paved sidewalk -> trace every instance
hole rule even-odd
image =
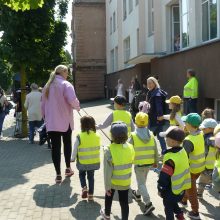
[[[13,112],[6,119],[3,133],[6,137],[0,140],[0,220],[7,219],[24,219],[65,220],[69,219],[86,220],[90,220],[101,219],[99,215],[100,208],[104,206],[104,195],[103,172],[102,168],[95,173],[95,201],[91,202],[83,201],[80,196],[81,192],[78,175],[78,171],[73,164],[75,175],[69,179],[65,179],[61,185],[54,184],[55,173],[51,158],[50,152],[45,146],[33,145],[29,145],[27,139],[16,139],[7,136],[13,135]],[[157,182],[158,174],[152,171],[149,175],[147,183],[149,191],[152,201],[156,208],[153,214],[149,217],[143,216],[140,207],[143,208],[143,204],[138,204],[130,198],[130,212],[129,219],[133,220],[156,219],[165,219],[162,202],[161,198],[157,194]],[[201,214],[202,219],[220,219],[220,214],[219,201],[213,196],[213,192],[205,191],[204,200],[200,205]],[[87,103],[82,105],[88,113],[95,117],[97,123],[101,123],[111,111],[111,105],[105,101]],[[118,202],[114,201],[112,209],[112,219],[116,220],[120,219],[120,207]],[[75,111],[75,130],[73,134],[73,141],[78,130],[79,132],[79,114]],[[109,143],[108,139],[100,132],[103,138],[103,146]],[[136,188],[136,182],[133,174],[132,183],[132,188]],[[65,170],[63,154],[62,157],[62,165],[63,175]],[[80,110],[81,115],[85,115],[84,111]],[[105,129],[106,134],[109,134],[109,130]]]

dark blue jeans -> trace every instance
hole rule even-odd
[[[182,211],[178,204],[178,202],[179,202],[183,199],[184,193],[180,195],[174,195],[171,191],[170,193],[169,191],[164,194],[166,195],[163,195],[163,201],[166,217],[167,220],[174,220],[174,214],[176,214],[177,215],[182,213]]]
[[[185,109],[186,107],[185,111],[186,115],[190,113],[197,113],[197,99],[193,99],[189,98],[190,99],[185,99]]]
[[[29,140],[32,144],[34,140],[34,136],[35,130],[36,128],[40,128],[43,123],[42,119],[41,121],[29,121]]]
[[[159,125],[157,126],[153,126],[148,128],[154,133],[155,137],[156,136],[160,143],[162,151],[162,154],[164,154],[166,150],[167,149],[165,140],[164,138],[159,136],[159,133],[162,132],[163,132],[163,125]]]
[[[90,170],[86,171],[85,170],[81,170],[79,171],[79,175],[81,186],[82,188],[87,187],[86,179],[86,175],[87,173],[87,177],[89,186],[89,194],[93,195],[94,191],[94,170]]]
[[[5,114],[6,113],[2,112],[0,114],[0,136],[1,136],[3,125],[3,123],[5,118]]]

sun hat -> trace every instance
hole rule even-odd
[[[160,131],[159,136],[163,137],[167,137],[177,141],[180,142],[182,142],[184,140],[185,136],[185,134],[183,130],[176,126],[170,126],[165,132],[161,132]]]
[[[198,127],[200,126],[198,125],[200,125],[202,121],[200,115],[196,113],[191,113],[186,116],[184,116],[181,118],[183,122],[185,122],[193,126]]]
[[[182,99],[178,96],[173,96],[168,100],[166,100],[166,103],[170,104],[168,103],[181,104],[182,103]]]
[[[136,115],[135,120],[135,124],[138,126],[146,127],[148,125],[149,119],[148,114],[147,114],[143,112],[140,112]]]

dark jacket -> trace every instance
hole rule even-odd
[[[151,127],[160,125],[164,125],[165,121],[158,121],[156,118],[164,115],[164,110],[165,100],[166,98],[162,91],[158,88],[148,92],[147,96],[147,100],[150,104],[150,110],[148,114],[149,114],[149,126]]]

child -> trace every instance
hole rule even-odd
[[[107,117],[103,124],[98,125],[97,128],[98,129],[103,129],[108,127],[111,126],[112,122],[121,121],[125,123],[127,125],[128,129],[128,136],[130,136],[130,132],[135,130],[133,129],[135,129],[131,114],[127,111],[125,110],[126,102],[126,98],[123,96],[116,96],[114,99],[114,106],[115,110]]]
[[[81,132],[77,137],[75,142],[73,151],[71,159],[71,161],[75,161],[75,158],[77,158],[77,163],[76,165],[79,171],[79,176],[82,189],[82,193],[81,197],[84,199],[88,197],[88,200],[91,201],[93,200],[94,188],[94,171],[99,169],[100,167],[100,136],[97,132],[96,134],[95,122],[94,118],[90,116],[83,116],[80,121],[81,123]],[[86,174],[88,180],[89,186],[89,190],[87,189],[86,178]]]
[[[187,200],[188,198],[191,204],[192,211],[189,212],[188,215],[191,219],[200,219],[199,212],[199,204],[197,196],[196,180],[198,179],[200,175],[205,169],[205,147],[204,138],[202,133],[199,129],[199,127],[201,123],[201,117],[196,113],[191,113],[186,116],[185,116],[181,119],[185,122],[186,128],[186,129],[189,133],[189,134],[185,139],[183,143],[183,147],[184,147],[187,153],[189,158],[190,168],[192,187],[186,191],[185,195],[181,203],[182,205],[186,206],[187,204]]]
[[[206,110],[205,108],[201,114],[202,120],[205,120],[207,118],[213,118],[214,120],[214,110],[210,108],[206,108]]]
[[[210,183],[214,167],[215,161],[216,149],[213,143],[210,139],[213,135],[214,129],[217,125],[217,123],[214,119],[210,118],[206,118],[202,123],[200,127],[201,130],[203,131],[205,143],[205,159],[206,157],[205,169],[201,174],[199,180],[199,184],[197,193],[197,197],[200,199],[204,198],[203,197],[203,193],[206,185]]]
[[[166,137],[167,146],[171,147],[171,149],[167,150],[164,155],[163,166],[159,176],[158,184],[158,188],[159,194],[163,199],[163,203],[165,208],[166,220],[174,220],[174,213],[176,214],[176,218],[180,220],[184,219],[183,213],[178,204],[182,199],[184,195],[185,191],[191,187],[191,181],[189,167],[189,163],[187,154],[184,148],[180,147],[184,139],[185,135],[183,130],[175,126],[170,126],[166,132],[161,132],[160,135],[162,137]]]
[[[135,169],[136,178],[138,187],[138,191],[132,190],[132,194],[136,201],[141,201],[141,195],[143,198],[144,203],[145,201],[145,206],[144,215],[150,215],[155,208],[154,206],[153,206],[148,193],[146,185],[147,176],[149,171],[152,166],[157,167],[158,159],[158,152],[156,142],[154,138],[154,136],[149,130],[147,127],[148,125],[148,115],[142,112],[140,112],[136,115],[135,119],[135,123],[137,127],[135,131],[131,133],[131,138],[129,142],[134,146],[135,154],[134,165],[135,163],[134,171]]]
[[[111,134],[112,142],[109,147],[104,150],[104,178],[106,194],[105,195],[105,208],[101,209],[100,212],[101,216],[106,220],[110,219],[110,217],[112,202],[115,191],[117,189],[119,197],[119,201],[121,208],[122,216],[122,220],[128,220],[129,213],[128,196],[128,192],[130,187],[131,181],[132,165],[134,158],[134,150],[132,145],[126,142],[128,138],[128,130],[126,124],[122,122],[114,122],[111,127]]]
[[[167,101],[165,102],[169,104],[169,108],[171,111],[170,115],[165,115],[164,114],[163,119],[168,120],[170,121],[170,125],[173,126],[181,126],[179,127],[184,128],[185,125],[184,124],[182,120],[181,119],[182,115],[181,110],[181,105],[182,101],[180,97],[178,96],[172,96],[169,100],[165,100]]]

